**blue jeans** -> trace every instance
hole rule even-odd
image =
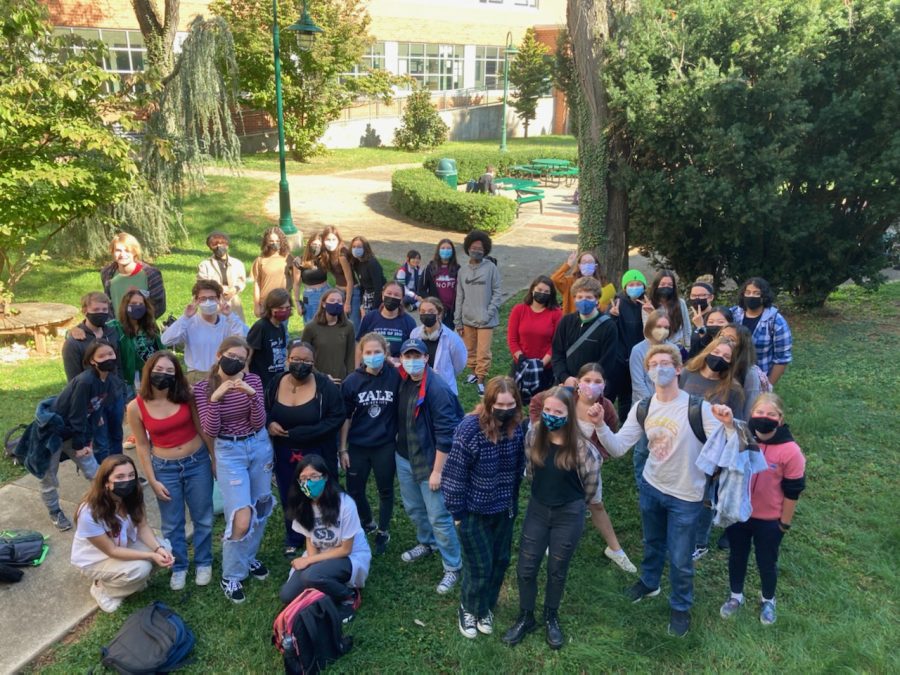
[[[648,440],[646,434],[643,434],[640,439],[633,448],[633,454],[634,474],[636,486],[639,492],[641,487],[643,470],[649,455]]]
[[[361,305],[361,291],[359,286],[354,286],[351,295],[351,310],[349,319],[350,319],[354,327],[354,331],[358,332],[361,321],[360,311]]]
[[[395,457],[398,478],[404,507],[417,530],[417,542],[437,548],[442,556],[444,570],[449,571],[458,571],[462,568],[461,548],[452,516],[447,510],[440,490],[432,491],[427,481],[415,482],[409,461],[398,454]]]
[[[304,313],[303,311],[304,325],[313,321],[314,316],[319,307],[322,296],[332,288],[326,284],[317,288],[304,288],[302,297],[304,305]]]
[[[659,587],[667,552],[670,566],[670,580],[671,584],[670,605],[674,610],[687,611],[692,605],[694,567],[692,559],[698,518],[703,507],[702,501],[688,502],[663,493],[642,480],[639,499],[643,530],[644,550],[640,579],[648,588],[655,589]]]
[[[81,458],[76,457],[72,448],[71,439],[63,442],[59,451],[51,455],[49,464],[43,478],[40,479],[42,499],[51,515],[61,511],[58,489],[59,488],[58,473],[59,466],[63,453],[74,462],[77,468],[89,482],[93,479],[98,469],[98,464],[93,455],[89,454]]]
[[[273,509],[274,501],[271,491],[271,483],[273,467],[273,450],[265,428],[246,439],[235,441],[219,438],[215,439],[215,450],[218,483],[222,493],[226,523],[223,546],[223,579],[242,582],[248,576],[250,564],[255,561],[264,532],[266,522]],[[235,511],[247,507],[251,511],[248,531],[239,539],[231,539]]]
[[[93,440],[92,444],[94,457],[99,465],[108,455],[123,454],[123,425],[125,410],[125,400],[124,395],[110,396],[105,403],[100,413],[97,417],[98,422],[93,431]]]
[[[157,500],[160,512],[162,533],[170,542],[175,560],[172,570],[176,572],[188,570],[188,549],[185,531],[185,503],[189,510],[194,529],[193,533],[194,561],[196,567],[208,567],[212,565],[212,537],[213,517],[212,494],[213,480],[210,456],[205,446],[201,446],[196,452],[187,457],[169,460],[152,455],[151,461],[155,477],[169,491],[170,501]]]

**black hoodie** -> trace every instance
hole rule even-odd
[[[348,437],[348,445],[373,448],[390,443],[395,443],[397,434],[397,395],[401,382],[399,371],[386,360],[381,370],[375,375],[370,374],[363,364],[343,380],[341,388],[347,418],[350,422]]]

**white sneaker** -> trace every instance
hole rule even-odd
[[[170,590],[177,591],[183,590],[186,584],[187,573],[186,569],[185,570],[172,572],[170,579]]]
[[[198,566],[196,569],[196,573],[195,582],[197,586],[205,586],[211,583],[212,575],[212,566]]]
[[[90,592],[101,610],[108,613],[113,613],[119,608],[123,600],[119,598],[112,598],[106,594],[101,584],[95,581],[91,586]]]
[[[613,551],[610,547],[606,547],[604,552],[605,556],[611,560],[624,571],[632,574],[637,572],[637,568],[633,564],[623,550],[621,550],[617,553]]]
[[[443,576],[436,589],[437,593],[442,594],[442,595],[448,593],[457,583],[459,576],[459,571],[453,571],[445,570]]]

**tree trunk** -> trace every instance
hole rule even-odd
[[[159,80],[166,78],[171,72],[174,66],[174,58],[173,47],[179,19],[180,0],[165,0],[162,18],[155,0],[131,0],[134,11],[147,48],[147,62],[146,71]]]

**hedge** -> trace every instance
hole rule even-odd
[[[478,228],[489,233],[495,233],[508,229],[514,222],[516,215],[516,202],[501,196],[465,192],[454,190],[441,181],[430,171],[420,168],[398,170],[393,173],[391,203],[400,213],[420,222],[456,231],[467,232]]]
[[[466,149],[447,153],[430,155],[424,161],[423,166],[432,173],[436,170],[439,160],[446,157],[456,160],[459,182],[464,183],[471,179],[476,179],[483,174],[486,166],[493,165],[497,171],[497,175],[509,175],[509,167],[514,165],[527,164],[535,159],[548,158],[567,160],[577,164],[577,147],[559,148],[535,146],[530,148],[518,149],[511,149],[506,152],[495,150]]]

